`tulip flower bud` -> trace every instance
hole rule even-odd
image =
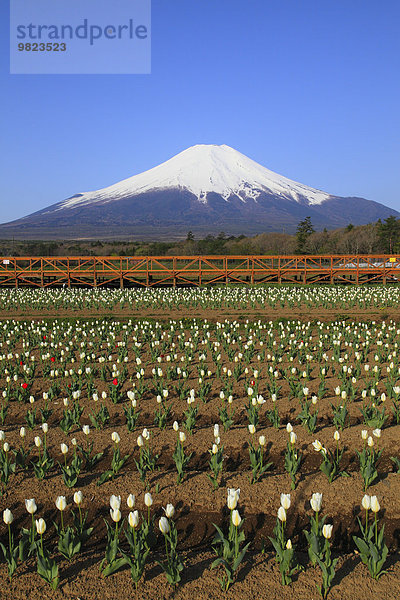
[[[29,514],[34,514],[37,510],[37,508],[34,497],[30,499],[25,499],[25,503],[26,509]]]
[[[292,548],[292,543],[290,539],[289,538],[286,544],[286,549],[291,550]]]
[[[48,425],[47,423],[43,423],[41,427],[44,434],[45,432],[45,435],[48,431]]]
[[[13,516],[12,512],[8,509],[5,509],[3,512],[3,520],[6,525],[10,525],[11,524],[13,520]]]
[[[287,422],[286,430],[289,434],[290,433],[293,431],[293,428],[290,422],[288,424]]]
[[[372,437],[373,436],[369,436],[367,442],[368,446],[372,448],[374,445],[374,441]]]
[[[41,518],[37,520],[36,519],[35,524],[37,532],[39,535],[43,535],[45,533],[46,529],[46,523],[43,518]]]
[[[84,425],[82,428],[83,433],[87,436],[90,434],[90,429],[89,425]]]
[[[315,512],[319,512],[321,508],[322,502],[322,494],[320,493],[313,493],[310,502],[311,506],[314,511]]]
[[[169,523],[167,518],[163,516],[163,517],[160,518],[159,523],[159,528],[161,532],[165,535],[168,533],[170,528]]]
[[[290,434],[290,442],[293,446],[297,441],[297,436],[295,432],[293,430]]]
[[[64,511],[67,505],[67,504],[65,496],[58,496],[55,502],[56,508],[62,512],[63,511]]]
[[[378,500],[376,496],[371,496],[371,510],[375,513],[379,512],[380,508],[380,505]]]
[[[361,432],[361,436],[363,440],[367,440],[368,436],[368,431],[366,430],[362,430]]]
[[[6,453],[8,453],[10,449],[10,447],[8,443],[9,442],[4,442],[3,447],[3,451]]]
[[[340,435],[339,431],[336,430],[334,433],[334,439],[335,441],[339,441],[340,439]]]
[[[322,531],[323,535],[326,539],[330,539],[332,534],[333,525],[331,524],[325,524]]]
[[[170,518],[174,518],[173,517],[175,513],[175,509],[173,505],[169,503],[164,510],[164,507],[163,509],[165,513],[166,517]]]
[[[121,519],[121,513],[119,509],[114,509],[110,508],[110,513],[112,520],[116,523],[118,523]]]
[[[259,436],[259,445],[263,447],[264,445],[265,447],[266,439],[264,435],[260,435],[262,436]]]
[[[21,438],[25,438],[26,434],[26,430],[25,427],[21,427],[20,429],[20,433],[19,434]]]
[[[131,528],[135,529],[138,526],[139,522],[139,514],[137,510],[133,511],[135,512],[130,512],[128,516],[128,522]]]
[[[255,433],[256,429],[255,425],[253,424],[249,424],[248,427],[249,432],[252,436]]]
[[[127,500],[127,504],[128,508],[133,508],[135,504],[135,495],[131,493],[130,495],[129,493]]]
[[[116,510],[118,509],[119,511],[121,504],[121,496],[111,495],[110,500],[110,505],[111,509]]]
[[[75,492],[73,497],[74,503],[78,506],[80,506],[82,504],[83,500],[83,495],[82,491],[79,491]]]
[[[290,508],[291,502],[291,498],[290,494],[284,494],[282,493],[280,497],[281,505],[285,510],[288,510]]]
[[[312,444],[314,448],[317,452],[319,452],[321,451],[323,447],[320,441],[319,440],[315,440]]]
[[[218,446],[215,442],[212,446],[212,454],[217,454],[218,452]]]
[[[68,453],[68,446],[64,443],[62,443],[61,446],[61,452],[64,456],[65,455]]]
[[[145,504],[148,508],[152,506],[153,502],[153,500],[151,494],[147,492],[144,496],[144,502]]]
[[[375,437],[379,439],[381,436],[381,429],[377,428],[378,429],[374,429],[373,432],[372,432]]]
[[[186,439],[186,434],[182,431],[180,431],[179,434],[179,439],[181,443],[184,443]]]
[[[282,506],[280,506],[277,513],[278,519],[282,522],[286,522],[286,511],[284,507]]]
[[[235,527],[239,527],[241,523],[242,520],[238,510],[234,509],[235,510],[232,510],[231,516],[232,522]]]
[[[369,495],[365,494],[362,499],[362,506],[365,510],[369,510],[371,507],[371,498]]]
[[[144,441],[142,435],[139,435],[137,439],[137,443],[138,447],[143,447],[144,445]]]
[[[34,439],[35,446],[39,448],[42,444],[42,441],[40,437],[38,436],[37,435]]]
[[[119,444],[120,440],[120,437],[118,433],[114,431],[111,436],[112,441],[116,444]]]
[[[179,425],[177,421],[174,421],[173,426],[173,430],[176,432],[178,432],[179,428]]]
[[[236,507],[239,499],[240,489],[235,490],[234,488],[228,488],[228,490],[227,505],[230,510],[234,510]]]

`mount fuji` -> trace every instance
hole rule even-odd
[[[226,145],[197,145],[187,149],[158,166],[103,189],[78,194],[18,220],[0,226],[0,238],[47,239],[98,239],[131,237],[137,239],[181,238],[189,231],[202,235],[223,231],[227,234],[254,234],[266,231],[294,231],[298,222],[309,215],[316,229],[341,227],[350,223],[356,225],[369,223],[392,215],[400,217],[398,212],[374,201],[353,197],[338,197],[291,180],[273,172]]]

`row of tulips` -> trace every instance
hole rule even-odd
[[[34,446],[30,447],[25,444],[26,431],[21,427],[22,446],[15,449],[11,448],[4,431],[0,430],[0,481],[2,494],[9,488],[11,477],[19,473],[27,476],[31,470],[38,480],[43,480],[57,469],[66,488],[76,488],[81,473],[91,472],[103,458],[105,451],[93,452],[93,441],[89,442],[90,430],[89,426],[83,426],[83,432],[86,442],[79,444],[76,438],[71,438],[72,452],[64,441],[60,445],[60,452],[63,459],[56,468],[56,461],[49,449],[48,440],[49,431],[47,424],[43,424],[44,440],[38,435],[34,437]],[[368,430],[361,430],[361,449],[356,451],[358,458],[359,468],[365,491],[379,479],[378,469],[382,453],[379,445],[382,435],[381,429],[375,429],[370,436]],[[145,428],[136,438],[136,449],[133,453],[133,462],[143,485],[147,490],[150,484],[149,476],[157,469],[160,457],[154,450],[151,430]],[[251,473],[249,478],[252,485],[264,478],[273,468],[273,461],[268,460],[273,444],[266,450],[266,435],[257,435],[255,426],[250,423],[248,448]],[[341,434],[337,429],[333,435],[334,448],[325,448],[318,439],[309,444],[323,458],[319,467],[331,483],[339,477],[351,477],[351,474],[343,469],[345,446],[341,445]],[[213,428],[214,437],[209,449],[208,476],[215,490],[223,483],[224,463],[229,456],[221,442],[220,424],[216,423]],[[288,437],[284,459],[284,467],[290,478],[292,489],[296,487],[305,453],[298,448],[297,435],[289,422],[285,427]],[[175,448],[172,457],[176,468],[178,485],[184,481],[193,453],[188,451],[186,433],[179,428],[179,424],[176,420],[171,427],[176,434]],[[110,465],[98,476],[97,485],[99,486],[117,477],[131,456],[130,454],[122,455],[120,449],[121,437],[115,430],[111,435],[113,447]],[[400,458],[392,457],[393,462],[398,462]],[[35,458],[33,454],[34,449],[38,451]]]
[[[129,494],[126,501],[129,512],[126,518],[122,518],[122,507],[121,496],[111,495],[110,500],[110,521],[106,520],[107,538],[104,558],[99,566],[102,577],[108,577],[128,565],[136,589],[142,579],[151,552],[155,552],[156,542],[156,515],[151,513],[153,502],[152,494],[145,492],[143,501],[148,513],[140,513],[135,507],[135,494]],[[43,518],[35,518],[37,507],[35,498],[25,500],[26,511],[33,517],[30,529],[22,529],[18,543],[15,541],[11,526],[14,518],[10,509],[3,510],[3,519],[8,529],[8,544],[0,544],[0,548],[8,567],[10,581],[20,563],[36,554],[37,573],[55,590],[59,583],[59,569],[57,556],[44,536],[48,526]],[[220,527],[214,524],[215,535],[211,545],[217,557],[211,565],[211,570],[218,567],[222,575],[219,580],[222,589],[227,591],[234,582],[238,571],[251,544],[246,541],[243,527],[244,521],[239,510],[240,489],[227,488],[227,505],[229,516],[226,526]],[[322,584],[318,589],[322,598],[326,597],[333,583],[338,558],[332,558],[330,541],[333,533],[333,524],[326,523],[327,515],[321,516],[322,493],[313,493],[310,500],[311,513],[309,519],[309,527],[303,531],[307,544],[310,563],[321,568]],[[383,574],[388,551],[384,538],[384,525],[379,529],[378,516],[380,505],[377,497],[365,494],[361,502],[366,516],[358,520],[360,535],[353,537],[362,561],[367,567],[372,578],[377,579]],[[67,499],[63,496],[56,497],[55,504],[60,513],[60,523],[53,522],[58,537],[57,552],[69,561],[80,553],[93,531],[87,524],[87,515],[82,512],[83,494],[79,491],[72,498],[79,511],[78,515],[71,509],[72,524],[65,526],[64,513],[67,508]],[[280,505],[273,534],[270,538],[281,575],[282,586],[292,583],[293,574],[305,568],[299,562],[294,545],[286,533],[287,513],[291,507],[291,495],[282,493],[280,497]],[[174,521],[175,507],[169,503],[162,509],[164,514],[158,518],[158,529],[164,538],[165,546],[165,557],[156,561],[164,572],[168,583],[174,586],[180,584],[185,565],[178,551],[178,531]]]
[[[121,290],[99,289],[90,290],[82,289],[0,289],[0,310],[59,310],[63,309],[108,311],[122,309],[138,310],[149,309],[211,309],[232,308],[243,310],[265,308],[328,308],[345,309],[396,306],[400,300],[400,293],[397,286],[389,287],[378,285],[371,287],[309,287],[277,286],[253,287],[236,285],[227,287],[164,289],[157,288]]]

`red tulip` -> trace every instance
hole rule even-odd
[[[118,381],[117,378],[116,378],[112,381],[113,385],[117,386],[118,385]]]
[[[55,362],[55,357],[51,357],[51,362]]]
[[[22,386],[23,389],[27,389],[28,385],[27,383],[23,383]]]

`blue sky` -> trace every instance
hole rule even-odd
[[[228,144],[272,170],[303,183],[337,195],[357,195],[383,203],[400,210],[399,178],[400,152],[400,37],[398,33],[400,2],[396,0],[166,0],[152,1],[152,71],[151,75],[9,75],[8,8],[3,0],[0,10],[1,51],[0,56],[0,150],[0,223],[18,218],[77,193],[104,187],[154,166],[196,143]]]

